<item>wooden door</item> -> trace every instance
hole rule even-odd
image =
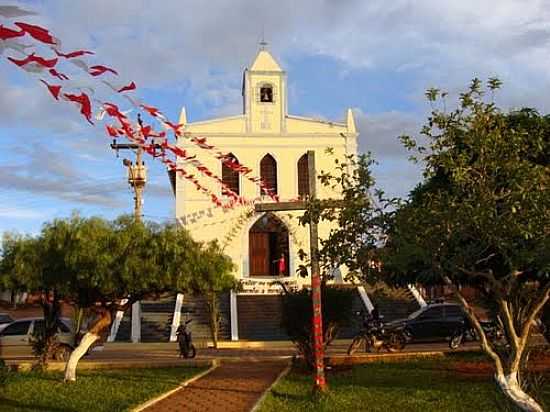
[[[269,233],[263,232],[249,232],[249,250],[250,270],[249,272],[250,276],[270,276],[270,268],[269,240]]]

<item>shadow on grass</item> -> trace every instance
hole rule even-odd
[[[311,400],[312,398],[312,394],[301,395],[293,394],[286,393],[275,390],[271,390],[271,395],[276,399],[287,400],[298,401],[298,402]]]

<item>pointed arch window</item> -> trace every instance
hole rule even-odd
[[[270,154],[266,154],[262,159],[260,163],[260,174],[263,181],[267,189],[273,194],[277,194],[277,165],[275,160]]]
[[[225,162],[222,162],[222,180],[225,185],[235,193],[240,196],[240,179],[239,172],[234,170],[226,165]],[[236,156],[231,153],[225,158],[228,160],[233,162],[238,163]]]
[[[298,193],[299,197],[304,197],[309,195],[309,179],[308,160],[307,153],[302,155],[298,161],[297,165],[298,177]]]

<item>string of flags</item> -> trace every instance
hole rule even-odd
[[[175,172],[194,186],[196,190],[204,194],[217,208],[230,209],[238,205],[251,205],[255,201],[243,198],[224,183],[222,178],[213,172],[202,162],[177,144],[179,139],[184,139],[203,151],[218,159],[224,165],[260,187],[261,191],[276,201],[280,201],[278,197],[260,177],[252,175],[253,170],[240,163],[231,155],[208,143],[206,137],[198,137],[184,131],[184,125],[172,122],[157,108],[137,98],[133,93],[139,88],[134,81],[119,83],[117,69],[101,64],[92,64],[87,60],[96,54],[89,50],[63,50],[61,40],[54,36],[47,28],[21,21],[9,21],[8,24],[0,24],[0,57],[7,51],[14,55],[6,56],[7,60],[39,80],[46,88],[56,102],[66,101],[74,104],[89,124],[94,125],[98,121],[104,121],[106,135],[114,139],[125,138],[130,142],[139,146],[147,154],[163,163],[167,169]],[[34,12],[22,9],[18,6],[0,5],[0,16],[9,20],[38,14]],[[199,180],[198,175],[212,180],[222,188],[222,198]],[[164,130],[155,130],[153,124],[147,124],[142,120],[141,113],[151,118]],[[169,141],[167,131],[171,132],[175,143]],[[130,104],[130,110],[123,111],[121,106]],[[130,119],[131,112],[137,113],[137,119]],[[190,173],[188,166],[195,170]],[[107,93],[109,98],[102,97]]]

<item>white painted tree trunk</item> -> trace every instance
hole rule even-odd
[[[66,365],[65,372],[65,382],[72,382],[76,381],[76,371],[77,365],[79,361],[87,352],[90,347],[95,341],[99,339],[98,335],[88,332],[82,338],[79,345],[74,350],[71,354],[69,359]]]
[[[543,408],[531,397],[527,393],[523,391],[519,383],[517,372],[514,372],[509,375],[499,374],[495,375],[495,378],[499,386],[505,395],[517,406],[522,410],[528,412],[544,412]]]

